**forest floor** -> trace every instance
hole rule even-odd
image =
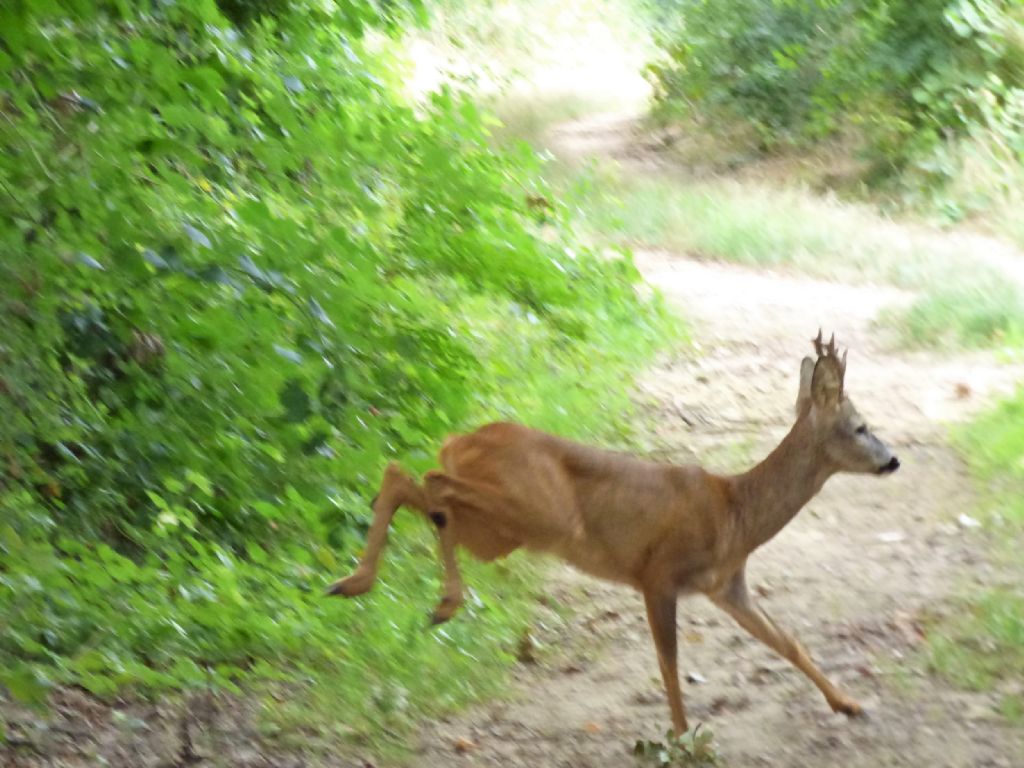
[[[847,390],[872,427],[899,455],[903,468],[892,477],[839,476],[775,539],[752,557],[747,576],[765,611],[800,638],[826,674],[866,706],[868,717],[852,720],[832,714],[810,682],[700,597],[680,604],[680,664],[690,721],[710,727],[725,766],[836,766],[1003,767],[1024,765],[1024,730],[1005,721],[995,709],[1000,695],[1023,682],[1006,680],[1005,691],[967,693],[929,671],[923,644],[933,622],[964,587],[997,585],[1009,579],[987,555],[992,546],[969,518],[979,501],[962,461],[948,443],[950,427],[1010,390],[1023,371],[986,353],[936,354],[898,349],[892,330],[877,325],[879,309],[909,299],[912,294],[876,285],[852,285],[698,260],[688,254],[639,251],[635,257],[645,277],[690,324],[695,345],[667,354],[642,377],[635,397],[651,432],[647,440],[656,458],[730,471],[751,465],[771,449],[791,425],[801,357],[811,352],[810,340],[820,326],[850,349]],[[593,768],[634,765],[631,749],[637,738],[662,739],[670,721],[640,596],[629,589],[596,581],[560,565],[550,569],[550,602],[570,604],[576,612],[568,624],[539,620],[510,696],[451,719],[425,725],[415,746],[414,765]],[[557,152],[617,160],[627,173],[655,173],[657,163],[637,150],[637,126],[619,116],[600,116],[561,126],[552,137]],[[981,261],[1002,258],[999,242],[968,236]],[[949,238],[946,234],[915,231],[913,237]]]

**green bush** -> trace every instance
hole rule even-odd
[[[695,116],[720,128],[737,123],[754,126],[762,147],[818,139],[837,132],[859,135],[877,181],[900,175],[906,181],[941,186],[960,175],[967,160],[960,148],[961,141],[983,142],[994,156],[990,164],[995,177],[1001,163],[1020,164],[1024,157],[1024,8],[1009,0],[733,0],[712,3],[705,0],[677,0],[674,23],[662,35],[666,57],[651,67],[659,113]]]
[[[528,194],[546,194],[532,154],[505,155],[491,150],[483,117],[470,99],[446,90],[419,106],[403,100],[386,35],[363,33],[406,24],[421,8],[362,0],[259,3],[61,3],[38,0],[0,8],[0,325],[0,682],[22,698],[37,699],[54,683],[76,683],[97,694],[238,680],[344,661],[351,673],[406,664],[386,652],[409,644],[434,596],[418,537],[409,539],[394,568],[400,586],[424,594],[424,604],[332,603],[318,598],[322,583],[349,567],[363,536],[367,505],[385,461],[398,457],[417,469],[428,465],[440,435],[486,418],[513,416],[576,435],[616,428],[624,374],[666,328],[657,306],[638,298],[632,264],[580,248],[556,211],[543,223],[525,205]],[[502,607],[505,589],[496,577],[481,604],[495,619],[475,637],[438,642],[473,654],[510,635],[521,620],[522,588]],[[414,687],[422,672],[411,661],[396,682]],[[336,695],[357,697],[353,680]],[[418,707],[431,702],[421,683]]]
[[[704,0],[678,0],[674,10],[675,24],[670,22],[658,35],[667,55],[666,59],[648,67],[655,90],[656,112],[663,116],[700,115],[709,122],[743,122],[754,126],[760,141],[769,144],[795,137],[807,129],[815,117],[815,96],[822,84],[826,65],[845,15],[839,6],[811,1],[775,2],[760,0],[727,0],[721,3]]]

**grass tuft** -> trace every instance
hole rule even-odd
[[[905,342],[911,345],[965,347],[1012,346],[1017,347],[1024,346],[1024,295],[1018,287],[991,272],[959,284],[930,287],[906,309],[888,313],[900,329]]]
[[[962,686],[976,690],[995,690],[1000,696],[1000,708],[1004,715],[1015,720],[1024,719],[1024,688],[1007,686],[1007,682],[1024,680],[1024,594],[1016,586],[1005,586],[967,595],[955,615],[936,624],[929,636],[929,661],[932,668]],[[988,522],[1000,525],[1008,568],[1019,584],[1024,575],[1018,551],[1024,539],[1024,414],[1024,388],[956,433],[956,441],[980,486],[987,489],[986,505]]]

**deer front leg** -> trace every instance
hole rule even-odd
[[[836,688],[816,666],[800,643],[784,631],[753,604],[746,587],[744,569],[741,569],[723,592],[710,596],[713,602],[729,614],[749,633],[767,645],[803,672],[822,692],[832,710],[851,716],[857,716],[863,713],[862,707],[854,700]]]
[[[676,606],[677,599],[675,593],[666,593],[655,590],[644,590],[644,596],[648,619],[658,657],[660,669],[671,713],[674,732],[678,737],[687,731],[687,722],[678,675],[677,657]]]

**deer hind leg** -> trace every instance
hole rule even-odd
[[[451,506],[439,490],[440,479],[446,477],[441,473],[432,470],[426,474],[424,478],[426,513],[438,532],[440,555],[444,573],[442,593],[441,599],[431,618],[431,623],[435,625],[449,620],[463,603],[463,585],[455,552],[456,538],[456,516]]]
[[[746,587],[744,572],[742,568],[730,584],[722,593],[710,596],[713,602],[728,613],[747,631],[789,661],[807,676],[822,692],[832,710],[851,716],[861,715],[863,711],[858,703],[835,687],[813,662],[807,652],[799,642],[783,630],[753,604]]]
[[[678,675],[676,620],[676,607],[677,599],[675,593],[665,593],[655,590],[644,590],[644,596],[648,619],[658,657],[662,677],[671,712],[673,728],[677,737],[687,731],[687,722]]]
[[[373,585],[377,576],[379,559],[387,538],[387,532],[396,511],[403,504],[426,513],[427,509],[426,495],[423,488],[417,484],[397,465],[393,463],[386,468],[379,493],[372,502],[373,515],[363,556],[356,570],[348,577],[337,581],[328,588],[327,594],[351,597],[366,593]]]
[[[454,516],[450,512],[434,510],[429,516],[436,526],[438,531],[441,560],[444,568],[444,580],[441,600],[431,616],[431,624],[435,625],[445,622],[451,618],[463,602],[463,585],[455,552],[455,525]]]
[[[442,560],[445,572],[444,589],[441,601],[433,616],[433,623],[437,624],[448,620],[463,602],[463,587],[455,553],[456,544],[465,547],[477,558],[487,562],[506,555],[521,545],[502,521],[508,514],[507,504],[503,504],[499,494],[482,483],[475,483],[444,472],[430,471],[423,477],[430,510],[430,518],[438,528]]]

